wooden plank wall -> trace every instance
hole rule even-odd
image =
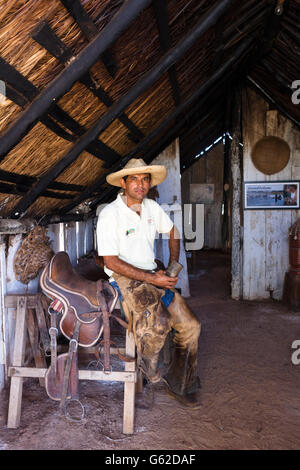
[[[204,211],[205,211],[204,226],[204,248],[215,249],[222,249],[222,214],[223,192],[224,151],[224,147],[222,141],[216,145],[206,155],[200,158],[184,172],[181,177],[182,193],[182,201],[184,205],[190,203],[190,184],[205,183],[209,183],[214,184],[214,204],[205,204]]]
[[[292,123],[275,110],[271,110],[266,101],[249,88],[243,91],[243,181],[263,181],[300,180],[300,133]],[[244,215],[243,266],[243,298],[251,300],[272,298],[280,300],[282,296],[284,276],[288,268],[288,235],[290,226],[300,217],[300,210],[245,210]],[[265,175],[255,168],[251,159],[251,152],[257,140],[267,135],[281,137],[288,142],[291,150],[290,160],[286,167],[278,173],[273,175]]]

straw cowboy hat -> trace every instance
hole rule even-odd
[[[147,173],[151,173],[151,187],[155,186],[163,182],[167,175],[167,171],[165,166],[161,165],[148,165],[141,159],[137,159],[131,158],[127,163],[122,170],[109,174],[106,178],[107,182],[112,185],[121,187],[120,178],[129,175]]]

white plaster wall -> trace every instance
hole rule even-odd
[[[252,90],[247,89],[243,95],[243,181],[263,181],[300,180],[300,133],[291,122],[274,110],[269,110],[268,104]],[[300,216],[300,210],[278,209],[274,210],[244,210],[243,265],[243,299],[266,299],[272,297],[278,300],[282,299],[284,276],[289,267],[288,252],[289,248],[288,243],[289,228]],[[265,135],[272,135],[282,138],[288,142],[291,150],[290,161],[282,171],[273,175],[265,175],[255,168],[251,159],[251,152],[256,142]]]
[[[181,234],[183,233],[182,224],[182,206],[181,189],[179,140],[177,139],[172,144],[153,160],[151,164],[165,165],[169,174],[164,182],[157,186],[159,197],[156,199],[159,204],[163,205],[164,210],[168,213]],[[182,237],[181,236],[180,245],[180,254],[179,261],[185,268],[180,272],[177,287],[181,289],[181,293],[183,297],[189,297],[190,295],[186,256]],[[156,257],[161,260],[167,267],[169,259],[168,239],[163,237],[156,240]]]

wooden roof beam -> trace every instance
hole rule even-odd
[[[97,27],[84,8],[79,0],[61,0],[61,2],[68,11],[84,34],[89,41],[91,41],[97,36],[99,32]],[[103,63],[110,75],[114,78],[118,69],[112,53],[110,50],[106,50],[100,56]]]
[[[183,103],[178,107],[153,131],[131,152],[110,168],[110,171],[117,171],[125,165],[129,159],[140,153],[144,153],[146,149],[156,137],[158,137],[173,121],[179,117],[181,113],[186,112],[185,117],[186,119],[203,103],[197,100],[206,95],[209,91],[220,79],[224,79],[225,74],[234,69],[235,65],[239,62],[253,42],[253,38],[249,37],[239,46],[238,46],[234,54],[206,81]],[[82,194],[69,205],[62,209],[67,212],[71,210],[90,196],[106,182],[106,175],[102,176],[94,183],[81,193]],[[189,107],[196,102],[196,107],[189,111]]]
[[[224,19],[225,18],[221,17],[218,22],[216,26],[215,45],[215,54],[212,62],[211,69],[213,71],[217,69],[221,63],[222,55],[223,57],[224,45],[224,34],[223,36],[224,28]]]
[[[91,141],[92,141],[111,124],[111,122],[115,119],[147,89],[187,52],[194,43],[198,39],[213,25],[226,10],[232,2],[232,0],[221,0],[218,5],[212,7],[204,16],[192,29],[188,35],[181,40],[177,46],[172,49],[147,73],[139,80],[137,84],[133,87],[117,102],[92,126],[63,158],[52,167],[24,197],[11,212],[11,218],[22,216],[28,208],[40,195],[47,187],[49,183],[56,179],[68,166],[72,164]]]
[[[199,145],[201,148],[202,143],[202,142],[214,129],[218,129],[222,128],[222,134],[224,130],[223,127],[224,117],[225,116],[221,115],[219,117],[218,115],[216,120],[211,122],[207,124],[203,133],[203,131],[199,133],[197,137],[193,138],[185,148],[184,150],[186,154],[190,154],[194,152],[198,152],[199,148]],[[184,163],[185,158],[182,162]]]
[[[17,195],[22,196],[27,192],[28,188],[20,185],[18,185],[0,182],[0,193],[7,194],[13,194]],[[73,199],[74,197],[73,195],[60,193],[52,191],[46,190],[40,195],[43,197],[59,199]]]
[[[289,34],[293,41],[295,41],[298,47],[300,46],[300,40],[298,31],[291,26],[290,24],[286,23],[283,21],[281,25],[284,30]]]
[[[75,59],[72,52],[56,34],[46,21],[42,20],[38,25],[31,33],[31,37],[43,47],[61,63],[67,66],[70,61]],[[112,99],[96,81],[92,76],[90,72],[86,72],[79,81],[85,86],[102,102],[109,108],[113,103]],[[129,138],[136,143],[144,137],[144,135],[125,114],[118,117],[121,123],[130,130]]]
[[[224,31],[224,36],[226,39],[230,39],[233,33],[237,32],[240,34],[245,32],[245,28],[242,30],[242,26],[244,23],[247,29],[248,24],[253,22],[257,22],[266,14],[268,10],[268,6],[262,2],[257,2],[257,0],[254,0],[252,4],[250,4],[245,2],[242,6],[245,8],[237,10],[237,20],[229,25]]]
[[[126,0],[122,6],[110,22],[94,40],[88,44],[84,50],[46,87],[39,94],[28,107],[2,135],[0,138],[0,159],[3,159],[7,154],[24,136],[48,110],[52,104],[60,98],[64,94],[72,88],[73,84],[77,81],[97,62],[99,55],[111,46],[114,42],[138,15],[145,8],[151,3],[151,0]]]
[[[267,90],[262,87],[264,86],[260,84],[249,75],[247,75],[247,79],[248,85],[265,98],[267,102],[276,108],[277,108],[280,113],[296,125],[299,130],[300,128],[300,121],[299,121],[289,114],[283,106],[282,106],[276,101],[274,99],[268,92]]]
[[[72,134],[69,133],[48,115],[40,119],[40,122],[57,135],[65,140],[69,141],[73,141],[75,140]],[[5,92],[5,97],[22,108],[26,108],[28,102],[26,98],[18,91],[13,88],[10,84],[6,83]]]
[[[204,150],[210,146],[209,151],[216,145],[217,145],[215,142],[218,138],[222,136],[222,132],[220,129],[220,133],[219,133],[215,131],[210,134],[206,139],[202,141],[201,146],[196,150],[196,154],[200,154],[203,149],[204,153],[204,154],[196,159],[195,158],[195,153],[192,154],[192,156],[188,157],[185,163],[181,167],[181,172],[185,171],[192,165],[200,158],[203,158],[207,152],[207,151]]]
[[[199,117],[198,118],[195,123],[190,129],[189,125],[186,133],[184,128],[179,135],[180,138],[182,134],[182,139],[186,139],[188,141],[188,145],[186,148],[191,145],[196,141],[198,137],[196,136],[201,135],[202,129],[200,129],[201,124],[215,114],[218,117],[214,120],[216,121],[221,114],[222,117],[223,108],[222,110],[223,102],[221,98],[219,101],[210,106],[209,110],[203,115]],[[194,132],[195,133],[195,129],[197,135],[193,136]]]
[[[0,79],[6,83],[6,97],[10,99],[17,104],[26,108],[39,94],[39,89],[0,56]],[[75,142],[77,138],[85,133],[86,129],[61,108],[57,104],[53,104],[48,110],[39,120],[48,128],[62,138],[71,142]],[[112,162],[119,158],[119,154],[114,151],[101,141],[96,140],[90,143],[86,150],[94,156],[106,162]],[[65,129],[71,130],[72,134],[68,133]]]
[[[166,0],[153,0],[152,4],[153,6],[157,24],[159,32],[159,36],[161,48],[164,54],[172,47],[169,28],[169,22],[167,8],[166,4]],[[172,90],[175,106],[178,106],[180,103],[180,94],[175,65],[168,70],[169,78]]]
[[[37,181],[37,177],[26,175],[16,173],[7,171],[0,169],[0,181],[10,182],[25,187],[26,185],[27,190]],[[83,191],[86,187],[82,185],[73,184],[60,182],[53,182],[49,184],[48,188],[57,190],[78,192]]]

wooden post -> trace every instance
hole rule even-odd
[[[232,106],[232,95],[229,85],[227,88],[225,119],[224,158],[223,185],[223,194],[224,214],[222,228],[222,242],[223,248],[229,248],[231,245],[231,235],[230,218],[229,214],[230,208],[229,206],[230,202],[230,188],[231,184],[230,163],[230,144],[229,133],[231,132]]]
[[[123,423],[123,434],[132,434],[134,431],[134,413],[135,405],[135,382],[124,382],[124,400]],[[126,355],[133,358],[133,362],[125,362],[125,371],[135,371],[136,364],[135,361],[135,343],[133,333],[126,330]]]
[[[43,302],[45,302],[45,308],[46,316],[48,311],[48,306],[46,302],[47,302],[45,296],[41,295],[37,298],[37,300],[35,309],[36,313],[36,318],[40,334],[40,340],[43,346],[45,352],[46,351],[50,351],[50,340],[49,336],[47,323],[44,312],[43,306]]]
[[[39,333],[38,326],[35,320],[35,313],[34,309],[27,308],[27,326],[29,338],[36,367],[39,368],[46,368],[47,366],[45,358],[42,353],[39,346]],[[45,386],[45,382],[44,378],[40,378],[39,381],[40,385],[44,387]]]
[[[231,156],[232,189],[232,269],[231,295],[233,299],[238,300],[241,296],[242,277],[241,258],[241,183],[242,185],[241,176],[240,149],[241,135],[241,91],[239,87],[235,94],[235,105],[233,108],[233,132],[230,152]]]
[[[26,337],[26,314],[27,300],[25,296],[19,296],[17,304],[17,314],[16,321],[15,338],[13,358],[13,366],[22,366],[24,360]],[[23,382],[23,377],[12,376],[11,379],[10,393],[8,413],[8,421],[7,428],[17,428],[20,423]]]
[[[6,290],[6,245],[3,234],[0,234],[0,391],[4,388],[6,383],[7,377],[7,353],[6,330],[6,319],[5,300],[4,298]]]

